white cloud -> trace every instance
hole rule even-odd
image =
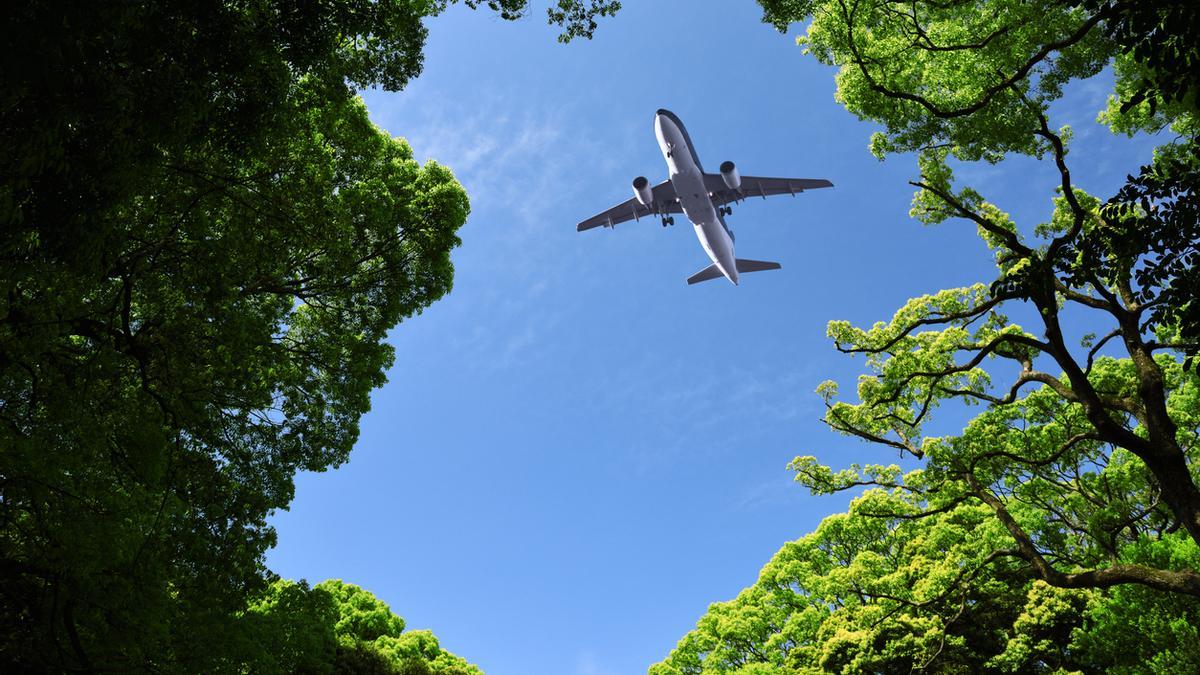
[[[750,486],[744,489],[733,506],[734,511],[752,511],[761,508],[781,505],[807,496],[808,492],[802,487],[796,484],[790,473],[781,472],[780,476]]]
[[[671,420],[671,424],[640,439],[627,453],[634,460],[631,469],[637,475],[651,474],[674,465],[686,456],[689,460],[715,459],[730,451],[740,452],[757,442],[754,431],[811,421],[821,416],[820,402],[813,389],[819,378],[816,363],[799,364],[793,368],[778,369],[738,367],[730,364],[717,368],[696,368],[695,364],[681,359],[670,363],[631,362],[613,371],[594,387],[590,404],[608,409],[605,414],[625,418],[642,415],[649,410],[658,418]],[[748,499],[739,508],[751,508],[757,499]]]
[[[648,364],[631,363],[613,373],[603,388],[612,405],[650,406],[675,419],[683,419],[696,426],[717,426],[735,417],[750,416],[770,418],[775,421],[789,420],[805,413],[817,413],[817,398],[811,391],[818,375],[815,364],[809,363],[785,369],[739,367],[731,363],[718,368],[697,369],[694,364],[681,359],[669,364],[658,363],[653,369]]]
[[[620,154],[600,145],[595,131],[586,127],[588,118],[566,104],[556,107],[528,107],[516,93],[482,90],[468,106],[428,92],[419,94],[419,108],[409,103],[418,97],[403,93],[390,95],[373,92],[368,97],[373,118],[391,133],[407,138],[418,160],[432,159],[450,168],[470,194],[473,212],[493,221],[503,217],[506,225],[520,225],[522,230],[540,231],[562,225],[549,220],[556,206],[568,204],[591,186],[579,183],[581,173],[605,172]],[[586,172],[581,171],[581,162],[593,163]]]
[[[610,669],[602,665],[597,658],[596,655],[589,651],[585,651],[580,653],[577,659],[575,671],[576,675],[617,675],[616,671]]]
[[[371,92],[366,97],[375,123],[410,142],[418,162],[432,159],[451,169],[470,195],[472,214],[460,234],[464,245],[454,253],[457,291],[469,289],[473,302],[461,310],[470,312],[474,330],[454,339],[466,359],[487,370],[505,369],[528,361],[549,328],[559,323],[557,306],[545,297],[554,290],[550,281],[580,263],[563,250],[566,234],[574,235],[573,206],[590,186],[586,177],[597,169],[595,165],[582,172],[579,164],[600,158],[612,162],[580,116],[568,106],[528,108],[517,94],[483,90],[467,106],[432,92],[389,94]]]

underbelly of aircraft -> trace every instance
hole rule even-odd
[[[720,221],[704,183],[703,176],[697,167],[689,167],[689,169],[671,176],[671,182],[680,201],[680,206],[689,220],[694,224],[697,237],[709,258],[720,266],[724,267],[729,265],[732,258],[732,243]]]

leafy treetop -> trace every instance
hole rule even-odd
[[[386,332],[451,290],[450,252],[470,208],[464,190],[442,165],[416,163],[409,145],[372,126],[355,88],[399,89],[420,73],[426,20],[452,4],[442,0],[341,0],[302,3],[232,0],[220,3],[138,2],[26,2],[6,14],[0,111],[0,289],[0,669],[18,671],[139,670],[200,672],[236,669],[243,641],[233,617],[270,581],[262,556],[275,539],[266,517],[291,501],[296,470],[320,471],[346,461],[358,433],[358,422],[393,359]],[[592,18],[616,11],[616,3],[562,1],[551,16],[569,36],[590,36]],[[486,2],[507,19],[524,12],[525,1]]]
[[[865,489],[845,514],[828,517],[813,534],[786,545],[763,570],[757,583],[729,603],[716,603],[652,675],[751,674],[810,672],[1041,672],[1110,669],[1120,672],[1183,672],[1200,660],[1195,648],[1200,605],[1200,377],[1186,364],[1200,340],[1195,318],[1196,202],[1196,47],[1188,32],[1200,10],[1187,2],[889,2],[885,0],[760,0],[767,20],[780,27],[812,18],[801,45],[820,60],[839,67],[837,97],[850,111],[884,126],[870,144],[876,155],[915,151],[921,173],[911,213],[925,224],[967,220],[992,250],[997,271],[991,282],[912,299],[889,320],[864,329],[836,320],[828,328],[838,350],[867,358],[854,403],[843,399],[835,382],[821,385],[831,428],[923,460],[917,471],[877,465],[836,471],[807,456],[792,461],[797,480],[819,494]],[[1116,89],[1101,119],[1118,133],[1173,127],[1178,135],[1112,199],[1104,203],[1075,186],[1068,161],[1070,130],[1052,127],[1047,110],[1069,81],[1088,77],[1115,63]],[[1011,152],[1050,160],[1060,177],[1049,222],[1021,228],[1002,208],[954,178],[953,161],[1000,161]],[[939,408],[956,402],[981,409],[959,434],[940,436],[927,431]],[[1066,312],[1083,312],[1108,322],[1107,333],[1069,339]],[[1008,319],[1006,308],[1026,302],[1037,311],[1028,330]]]

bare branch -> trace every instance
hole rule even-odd
[[[1188,342],[1170,342],[1162,343],[1151,340],[1146,343],[1146,348],[1150,351],[1155,351],[1168,349],[1187,352],[1190,351],[1200,350],[1200,342],[1186,343]]]
[[[1004,397],[995,397],[985,393],[968,390],[939,388],[943,392],[951,395],[963,397],[970,397],[997,405],[1006,405],[1014,402],[1019,391],[1026,383],[1037,382],[1047,385],[1064,399],[1075,403],[1079,400],[1072,390],[1056,378],[1042,372],[1025,370],[1018,378]]]
[[[1115,296],[1110,293],[1106,295],[1105,299],[1098,299],[1070,288],[1060,279],[1056,277],[1054,281],[1056,291],[1069,300],[1097,309],[1106,311],[1115,315],[1119,311],[1123,312],[1124,309],[1117,300]]]
[[[1034,460],[1003,450],[996,450],[982,453],[973,459],[967,471],[972,475],[977,465],[983,460],[1000,457],[1006,458],[1025,465],[1035,467],[1047,466],[1059,460],[1063,455],[1077,444],[1085,440],[1102,441],[1099,435],[1093,432],[1075,434],[1061,445],[1054,453],[1042,460]]]
[[[1121,335],[1121,328],[1116,328],[1106,335],[1092,347],[1088,354],[1086,367],[1084,371],[1085,375],[1089,375],[1094,365],[1094,357],[1107,342],[1114,337]]]

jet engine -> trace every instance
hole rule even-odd
[[[737,190],[740,186],[740,176],[734,163],[727,160],[720,165],[719,170],[724,183],[731,190]]]
[[[635,196],[638,202],[644,206],[649,206],[653,201],[653,193],[647,178],[640,176],[635,178],[632,184]]]

